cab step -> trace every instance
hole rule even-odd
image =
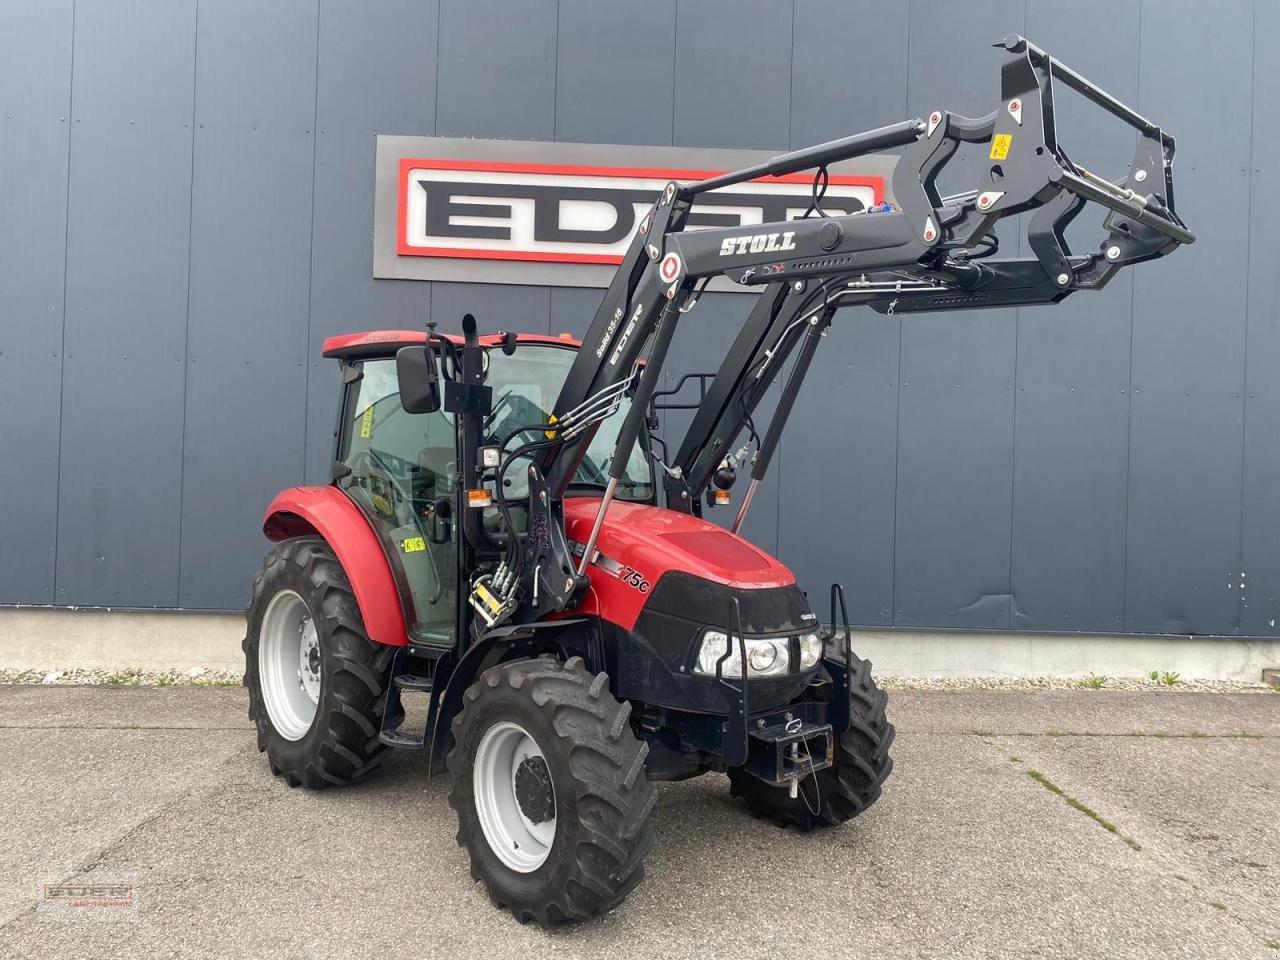
[[[397,729],[380,731],[378,737],[380,742],[391,748],[406,750],[422,750],[424,745],[424,736],[407,732]]]
[[[395,684],[403,690],[428,693],[433,690],[433,678],[409,674],[399,674],[394,677]]]

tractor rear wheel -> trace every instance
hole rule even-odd
[[[882,784],[893,768],[889,750],[897,731],[886,717],[887,694],[878,688],[872,676],[870,662],[854,657],[853,685],[850,691],[851,726],[835,742],[834,764],[801,781],[797,797],[792,799],[787,788],[771,786],[741,769],[729,769],[731,795],[743,799],[752,815],[773,820],[783,826],[792,825],[807,831],[819,826],[839,825],[862,813],[880,798]]]
[[[258,749],[266,752],[273,773],[284,778],[290,787],[320,788],[351,783],[367,776],[381,760],[385,749],[378,739],[394,648],[369,640],[348,578],[328,544],[320,537],[301,537],[283,541],[266,555],[263,569],[254,578],[252,601],[246,611],[247,631],[243,644],[246,661],[244,683],[249,693],[249,717],[256,724]]]
[[[447,759],[453,782],[449,801],[459,819],[458,842],[470,855],[472,878],[483,883],[494,905],[507,908],[521,924],[531,920],[546,928],[563,922],[589,919],[616,906],[643,878],[643,861],[654,841],[648,818],[656,795],[644,769],[648,748],[636,738],[629,724],[630,705],[611,696],[606,673],[591,676],[579,656],[562,663],[551,657],[504,662],[485,671],[465,692],[463,707],[452,723],[454,745]]]

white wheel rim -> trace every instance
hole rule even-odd
[[[281,736],[290,741],[300,740],[309,731],[316,715],[321,685],[321,664],[318,637],[313,619],[300,595],[291,590],[281,590],[271,600],[263,616],[259,634],[259,675],[264,700],[272,725]]]
[[[537,743],[526,730],[514,722],[502,721],[487,729],[477,749],[473,770],[473,790],[477,814],[488,845],[505,865],[518,873],[529,873],[539,868],[549,856],[556,835],[555,794],[544,755]]]

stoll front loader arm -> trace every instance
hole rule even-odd
[[[820,336],[838,307],[865,304],[881,312],[932,311],[1055,303],[1080,289],[1101,289],[1121,267],[1162,256],[1195,239],[1175,210],[1172,173],[1173,137],[1019,35],[1002,40],[1001,102],[990,115],[974,120],[937,108],[930,115],[786,154],[754,167],[689,184],[669,183],[647,215],[606,294],[559,395],[553,419],[542,435],[511,452],[508,459],[538,451],[530,470],[530,529],[522,544],[513,539],[488,588],[504,600],[503,620],[519,610],[524,621],[574,606],[589,583],[584,573],[604,518],[645,419],[679,317],[694,307],[705,281],[720,274],[739,284],[765,288],[698,410],[683,446],[667,467],[668,507],[691,510],[783,361],[800,344],[802,348],[753,467],[753,482],[762,476]],[[813,215],[798,220],[681,232],[699,195],[728,185],[815,168]],[[1058,80],[1137,130],[1137,149],[1126,178],[1111,182],[1072,161],[1056,139],[1052,81]],[[562,499],[599,421],[617,411],[625,395],[632,399],[614,448],[609,479],[588,543],[572,551],[564,533]],[[830,217],[820,210],[827,165],[866,154],[904,147],[892,179],[894,202],[886,209]],[[986,177],[968,192],[942,197],[934,183],[962,143],[980,145],[986,155]],[[1065,242],[1065,228],[1089,202],[1107,208],[1102,242],[1094,252],[1074,254]],[[1031,211],[1027,232],[1031,257],[995,258],[995,226],[1002,218]]]

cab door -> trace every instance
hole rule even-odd
[[[339,436],[338,459],[349,470],[335,482],[357,503],[379,532],[406,601],[412,640],[439,646],[453,646],[457,638],[457,557],[452,505],[457,479],[456,429],[453,416],[440,411],[426,414],[406,413],[400,403],[394,358],[360,362],[358,378],[347,385]]]

